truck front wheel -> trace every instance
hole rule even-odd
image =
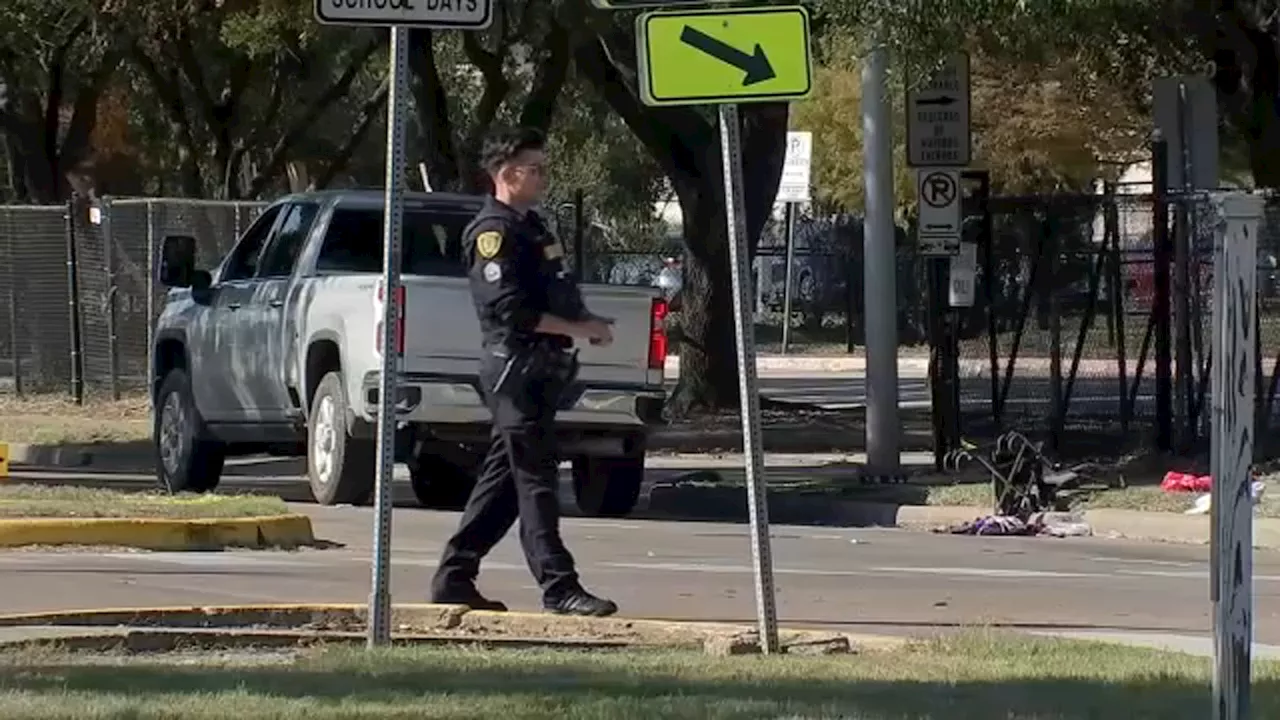
[[[195,402],[190,379],[183,369],[172,369],[164,378],[156,398],[153,433],[157,457],[157,475],[161,487],[171,493],[188,492],[207,493],[217,488],[224,466],[226,453],[224,444],[208,438],[205,433],[204,423]]]
[[[576,457],[572,463],[572,480],[577,506],[585,515],[599,517],[623,517],[631,513],[638,501],[644,476],[644,453],[615,457]]]
[[[367,504],[374,491],[376,464],[376,446],[372,441],[354,438],[349,431],[347,398],[341,374],[335,371],[324,375],[311,402],[308,429],[308,471],[310,487],[314,498],[320,505],[351,504]]]

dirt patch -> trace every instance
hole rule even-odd
[[[278,497],[255,495],[186,494],[171,495],[67,486],[9,485],[0,487],[0,518],[153,518],[176,519],[264,517],[289,514],[289,507]]]
[[[152,431],[149,402],[144,394],[129,395],[118,401],[95,397],[86,398],[84,405],[77,405],[68,395],[27,395],[23,397],[0,395],[0,440],[11,443],[24,443],[48,445],[73,443],[82,444],[134,442],[149,439]]]

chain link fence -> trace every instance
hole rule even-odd
[[[196,238],[202,266],[213,268],[267,203],[259,202],[228,202],[175,199],[105,198],[95,205],[75,202],[57,206],[0,206],[0,250],[5,260],[0,283],[0,355],[0,392],[25,393],[66,392],[79,397],[86,391],[116,397],[143,390],[148,385],[152,331],[163,304],[165,289],[155,280],[164,236],[182,233]]]

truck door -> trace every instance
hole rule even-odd
[[[251,324],[249,343],[259,351],[258,360],[250,370],[245,382],[254,404],[253,410],[261,422],[287,422],[292,404],[288,394],[288,369],[295,360],[291,351],[297,347],[297,318],[293,316],[301,306],[296,295],[304,286],[293,277],[296,264],[319,214],[320,205],[312,202],[297,202],[285,206],[279,226],[259,265],[256,286],[249,313]]]
[[[280,207],[276,205],[263,212],[245,233],[224,262],[215,281],[207,328],[202,335],[197,354],[203,367],[196,368],[192,379],[198,406],[207,421],[218,423],[238,423],[250,420],[253,404],[245,379],[257,361],[259,352],[249,344],[251,324],[249,314],[256,283],[256,275],[262,251],[267,245],[281,216]]]

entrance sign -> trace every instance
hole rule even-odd
[[[907,94],[907,164],[912,167],[967,167],[971,159],[971,120],[970,116],[971,96],[969,56],[965,53],[958,53],[950,58],[929,80]]]

